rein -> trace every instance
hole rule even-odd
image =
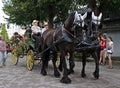
[[[67,30],[66,29],[64,25],[64,30],[70,35],[74,38],[74,35]]]

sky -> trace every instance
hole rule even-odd
[[[6,15],[2,10],[3,5],[2,0],[0,0],[0,23],[6,23],[5,19],[3,18],[6,17]]]

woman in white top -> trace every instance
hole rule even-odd
[[[35,44],[34,42],[35,49],[38,49],[39,44],[38,46],[39,39],[41,35],[41,29],[38,25],[38,21],[37,20],[33,20],[32,25],[34,26],[31,27],[32,33],[32,37],[35,41],[34,40]]]
[[[110,69],[113,68],[112,63],[112,59],[111,59],[113,52],[113,41],[111,37],[108,37],[108,41],[107,48],[108,46],[107,51],[107,56],[109,61],[108,62],[109,67]]]

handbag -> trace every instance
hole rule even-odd
[[[107,53],[113,53],[113,52],[110,48],[109,50],[108,48]]]

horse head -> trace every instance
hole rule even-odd
[[[87,11],[83,16],[82,14],[78,14],[77,10],[76,12],[70,14],[64,23],[64,26],[67,30],[72,31],[75,30],[74,29],[73,27],[73,30],[72,29],[73,25],[75,27],[76,26],[84,27],[85,23],[84,21],[87,16]]]
[[[101,23],[102,13],[101,13],[97,16],[96,17],[93,11],[92,14],[91,26],[90,31],[91,29],[91,36],[97,38],[98,37],[99,29]]]
[[[86,31],[85,24],[85,19],[87,16],[87,12],[82,15],[83,14],[78,14],[78,12],[75,12],[75,17],[73,25],[74,23],[74,25],[72,29],[73,30],[74,30],[76,34],[76,38],[78,42],[85,41],[86,40],[85,29]]]
[[[87,16],[87,12],[82,15],[83,14],[78,14],[77,10],[75,13],[74,24],[76,24],[80,26],[80,27],[84,27],[85,23],[84,21]]]
[[[65,31],[66,29],[67,31],[67,32],[71,33],[74,37],[75,42],[78,42],[83,41],[84,38],[83,37],[84,32],[83,34],[84,30],[85,22],[85,18],[87,17],[87,12],[82,15],[83,14],[79,14],[76,10],[76,12],[70,14],[66,20],[64,24]]]

